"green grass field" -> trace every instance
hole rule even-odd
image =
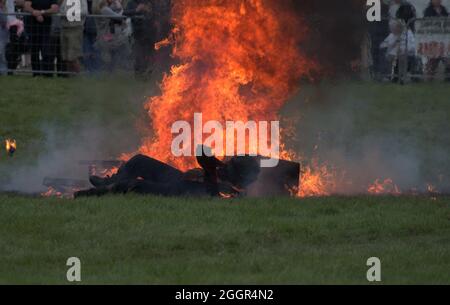
[[[76,200],[20,196],[5,193],[0,195],[0,283],[39,283],[66,284],[66,259],[73,256],[80,258],[82,265],[82,283],[206,284],[366,284],[367,258],[375,256],[381,259],[383,284],[450,284],[450,198],[445,196],[436,197],[334,197],[303,199],[260,199],[224,200],[189,198],[168,198],[121,196]],[[0,152],[0,183],[6,183],[12,174],[5,169],[24,164],[32,164],[47,151],[45,126],[56,126],[56,146],[64,146],[66,135],[73,130],[90,124],[103,125],[112,137],[116,128],[130,132],[130,137],[104,147],[105,151],[114,155],[139,142],[135,124],[143,119],[142,100],[156,91],[151,86],[128,79],[61,79],[47,80],[24,77],[0,78],[0,138],[16,137],[19,147],[13,159]],[[326,112],[328,101],[339,94],[340,98],[334,104],[355,111],[353,138],[389,130],[396,138],[405,139],[419,151],[420,165],[425,173],[450,172],[450,155],[432,159],[427,152],[437,146],[450,150],[450,109],[450,86],[442,84],[422,84],[407,86],[355,83],[351,84],[324,84],[328,89],[318,110],[305,102],[300,115],[305,116],[301,127],[313,126],[307,114],[316,119],[321,116],[331,124],[326,128],[335,129],[339,117]],[[308,88],[300,94],[310,98],[319,96],[315,88]],[[289,112],[296,116],[295,108]]]

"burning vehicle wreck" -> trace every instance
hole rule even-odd
[[[413,18],[407,23],[398,21],[396,10],[420,0],[374,1],[381,5],[381,21],[367,21],[372,6],[361,0],[320,1],[316,0],[75,0],[25,0],[12,6],[19,11],[13,23],[10,5],[18,1],[0,0],[0,75],[0,111],[0,246],[0,285],[144,285],[156,291],[144,295],[157,304],[196,303],[283,303],[302,292],[284,293],[283,285],[331,285],[450,284],[450,133],[450,86],[441,84],[448,76],[444,64],[450,66],[450,19]],[[18,67],[2,69],[2,55],[8,55],[18,40],[24,45],[23,54],[17,54]],[[69,17],[81,2],[81,21],[70,22]],[[24,27],[21,37],[11,29],[17,22]],[[427,11],[445,11],[434,0]],[[435,54],[434,45],[449,46],[445,59],[443,48]]]
[[[75,198],[107,195],[105,194],[130,193],[145,194],[163,196],[213,196],[227,198],[246,196],[271,196],[290,195],[292,190],[299,185],[300,164],[293,162],[281,160],[276,168],[260,168],[261,156],[251,156],[247,155],[231,157],[227,160],[221,161],[213,156],[202,155],[197,157],[197,163],[201,168],[192,169],[184,172],[158,160],[144,155],[138,154],[120,166],[116,173],[110,176],[103,177],[91,175],[89,180],[93,187],[88,189],[77,191],[73,194]]]

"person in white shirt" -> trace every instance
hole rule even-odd
[[[399,59],[403,56],[407,56],[407,71],[411,72],[414,66],[415,60],[415,38],[413,32],[404,25],[401,21],[397,20],[392,20],[390,23],[390,28],[391,32],[385,40],[381,43],[380,48],[382,49],[386,49],[386,55],[388,59],[393,65],[393,75],[394,73],[393,81],[396,82],[398,81],[398,75]]]

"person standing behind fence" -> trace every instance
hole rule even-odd
[[[52,15],[58,13],[59,8],[56,0],[27,0],[25,3],[25,11],[32,15],[29,26],[30,32],[29,32],[31,44],[31,57],[33,76],[51,76],[54,69],[54,62],[52,61],[54,57],[51,46],[51,35]]]
[[[448,10],[442,4],[442,0],[431,0],[428,7],[424,10],[424,18],[442,18],[449,17]],[[426,67],[426,71],[427,75],[430,79],[434,77],[441,62],[445,65],[446,69],[446,80],[450,82],[450,61],[446,58],[441,57],[437,58],[429,58]]]
[[[8,66],[8,74],[12,75],[14,70],[16,69],[19,63],[21,55],[27,51],[26,36],[24,33],[24,22],[15,15],[16,11],[16,6],[18,7],[23,6],[23,1],[19,0],[6,0],[6,11],[9,15],[7,17],[7,28],[9,32],[9,42],[5,49],[5,53],[6,59]]]
[[[122,13],[123,11],[120,2],[116,0],[97,0],[94,4],[94,14],[99,14],[106,17],[96,18],[97,34],[97,40],[95,45],[100,52],[102,63],[104,67],[108,72],[112,72],[120,63],[125,61],[128,54],[128,38],[124,33],[123,29],[124,19]]]
[[[81,70],[79,59],[83,56],[83,37],[84,25],[88,11],[87,0],[80,0],[80,20],[69,20],[67,15],[69,7],[67,4],[67,0],[63,0],[61,4],[60,13],[62,14],[61,21],[61,32],[60,36],[61,42],[61,56],[66,68],[66,72],[79,73]]]
[[[371,71],[373,75],[376,80],[382,80],[384,75],[389,74],[384,49],[380,49],[380,45],[389,34],[389,7],[386,3],[382,2],[381,10],[382,14],[382,20],[379,22],[369,22],[367,26],[369,35],[370,43],[370,53],[372,57],[372,64]]]
[[[149,0],[130,0],[127,5],[126,9],[123,14],[129,17],[132,17],[132,25],[133,47],[134,67],[135,75],[138,77],[146,77],[151,75],[153,67],[154,55],[154,48],[156,31],[152,11],[152,6]]]
[[[6,74],[8,67],[8,61],[7,46],[10,41],[10,29],[15,26],[15,32],[20,35],[24,29],[23,22],[17,19],[15,15],[13,15],[15,11],[14,8],[14,0],[0,0],[0,75]]]
[[[0,0],[0,75],[5,75],[7,71],[6,52],[6,46],[9,40],[9,33],[7,27],[7,15],[4,15],[7,13],[6,4],[6,0]]]
[[[66,77],[67,75],[63,73],[66,69],[65,70],[65,65],[62,59],[61,52],[61,42],[60,38],[61,32],[61,18],[58,14],[51,15],[52,21],[50,33],[50,41],[48,46],[48,50],[49,60],[52,64],[52,72],[54,68],[54,63],[56,63],[57,77]],[[53,76],[53,73],[48,73],[47,76]]]
[[[445,6],[442,5],[442,0],[431,0],[428,6],[425,10],[424,12],[424,16],[425,18],[434,17],[448,17],[449,15],[448,11]]]
[[[392,64],[392,82],[399,82],[399,76],[400,68],[399,70],[400,58],[403,56],[407,56],[407,71],[410,73],[414,66],[415,56],[415,40],[414,35],[411,30],[406,28],[407,27],[397,20],[392,20],[390,23],[391,34],[381,43],[380,48],[386,49],[386,55],[388,59]]]
[[[82,63],[85,70],[90,73],[94,73],[99,71],[100,67],[100,62],[99,53],[95,45],[96,40],[97,36],[97,29],[95,19],[95,17],[91,16],[93,13],[93,0],[87,0],[88,10],[88,15],[85,22],[84,26],[83,41],[83,58]]]

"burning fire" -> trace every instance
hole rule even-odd
[[[16,140],[12,139],[6,139],[5,144],[5,148],[10,157],[11,156],[13,155],[17,148]]]
[[[48,187],[48,189],[40,194],[43,197],[55,197],[65,199],[72,199],[75,192],[80,191],[80,189],[74,188],[72,189],[58,190],[53,187]]]
[[[138,152],[158,159],[184,171],[197,166],[194,157],[176,158],[171,151],[173,136],[170,128],[175,121],[187,121],[193,125],[193,113],[201,113],[204,121],[216,121],[224,123],[228,121],[280,121],[279,112],[288,99],[299,90],[299,79],[309,76],[317,67],[313,61],[305,56],[299,48],[300,44],[307,39],[307,28],[302,20],[289,8],[288,1],[262,0],[175,0],[172,12],[174,27],[170,36],[155,45],[156,50],[172,44],[172,56],[179,62],[172,66],[169,73],[164,76],[161,85],[161,94],[149,99],[145,104],[151,124],[151,128],[146,128],[144,138]],[[341,177],[344,173],[313,160],[303,167],[300,180],[301,186],[291,192],[299,197],[318,196],[326,196],[339,192],[343,182]],[[399,189],[390,178],[383,181],[378,179],[366,190],[371,194],[401,194]],[[280,158],[291,160],[303,160],[297,154],[284,148],[286,143],[281,142]],[[287,125],[281,131],[281,139],[286,138],[291,131]],[[125,161],[132,154],[122,156]]]
[[[369,186],[368,191],[369,194],[376,195],[382,195],[386,194],[395,195],[399,195],[402,193],[401,192],[398,186],[394,183],[392,179],[387,179],[383,181],[379,179],[377,179],[373,184]]]
[[[171,38],[157,44],[157,49],[171,42],[173,46],[173,56],[179,61],[164,78],[161,85],[162,94],[149,99],[145,106],[152,123],[153,134],[148,134],[140,147],[139,152],[168,163],[182,170],[186,170],[196,166],[195,158],[177,158],[172,155],[171,150],[172,135],[171,128],[172,123],[181,120],[192,123],[194,113],[202,113],[204,121],[214,120],[225,123],[225,121],[268,121],[279,120],[278,111],[298,89],[299,79],[309,74],[314,65],[312,61],[306,58],[298,48],[300,42],[306,38],[306,28],[302,23],[282,1],[248,0],[209,0],[205,1],[189,0],[179,0],[174,3],[173,14],[174,28]]]
[[[288,5],[289,1],[278,0],[175,0],[172,12],[174,27],[170,36],[155,45],[155,50],[172,45],[172,56],[179,62],[172,66],[169,73],[164,76],[161,85],[161,94],[149,99],[145,104],[151,126],[145,130],[146,134],[137,152],[150,156],[185,171],[198,166],[194,157],[176,158],[171,150],[173,136],[171,129],[173,123],[179,121],[193,122],[194,113],[201,113],[204,121],[217,121],[223,124],[227,121],[241,122],[280,121],[279,112],[283,106],[299,89],[299,82],[302,77],[306,77],[317,68],[314,61],[304,55],[298,46],[307,39],[307,28],[299,16],[295,15]],[[346,174],[316,160],[302,165],[300,186],[290,192],[298,197],[326,196],[341,192],[345,182],[341,176]],[[401,194],[400,188],[390,179],[383,180],[377,179],[366,191],[371,194]],[[301,156],[285,148],[286,143],[281,141],[280,158],[288,160],[302,160]],[[91,173],[103,176],[114,174],[118,168],[102,171],[92,166]],[[292,131],[291,126],[285,126],[281,131],[281,139],[286,139]],[[50,188],[46,196],[52,195],[61,196],[61,192]],[[7,151],[15,151],[15,142],[7,142]],[[225,193],[220,193],[223,198],[231,197]],[[124,155],[122,159],[127,160],[131,155]],[[367,185],[362,185],[361,190],[365,189]],[[225,142],[222,146],[227,150]]]
[[[65,193],[61,193],[63,192],[58,191],[52,187],[49,187],[46,192],[41,193],[41,196],[44,197],[57,197],[62,198],[64,194]]]
[[[303,171],[301,175],[299,191],[297,195],[300,197],[306,197],[323,196],[330,195],[337,190],[336,183],[336,172],[332,170],[325,165],[318,165],[315,161],[313,166],[306,167]]]

